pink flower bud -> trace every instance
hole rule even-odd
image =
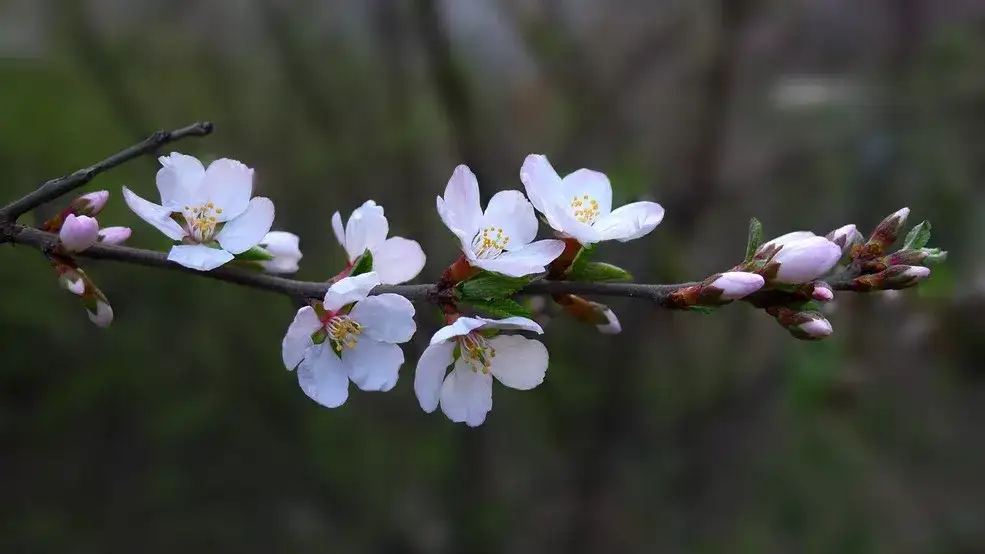
[[[812,292],[812,298],[820,302],[828,302],[834,299],[834,293],[830,286],[825,282],[819,281],[815,283]]]
[[[597,328],[600,333],[609,335],[621,333],[621,325],[617,317],[611,309],[605,306],[598,304],[597,306],[601,309],[602,313],[607,320],[607,323],[597,325]]]
[[[809,319],[810,320],[799,325],[798,329],[805,334],[804,338],[815,339],[822,339],[832,334],[833,329],[829,321],[823,317]]]
[[[95,313],[87,307],[86,309],[89,320],[98,327],[102,328],[106,328],[112,323],[114,315],[112,308],[107,302],[97,299],[96,302]]]
[[[894,243],[905,224],[910,211],[909,208],[902,208],[886,218],[877,226],[867,244],[877,247],[878,251],[883,251]]]
[[[743,272],[726,272],[721,274],[710,286],[722,290],[719,300],[727,301],[739,299],[759,290],[766,282],[762,276],[753,273]]]
[[[841,247],[843,254],[849,253],[854,246],[862,244],[864,239],[854,223],[837,228],[825,237]]]
[[[810,238],[815,237],[815,233],[808,231],[794,231],[775,238],[767,242],[760,246],[757,252],[761,252],[766,250],[771,247],[778,248],[788,244]]]
[[[118,245],[124,243],[131,235],[131,229],[128,227],[123,227],[115,226],[101,229],[98,233],[98,241],[104,244],[111,245]]]
[[[73,213],[77,215],[95,216],[101,212],[107,203],[109,196],[109,191],[103,190],[85,194],[79,197],[72,203]]]
[[[98,238],[99,230],[98,222],[93,218],[85,215],[77,216],[73,214],[69,214],[65,219],[59,234],[59,237],[64,248],[73,252],[78,252],[86,249],[95,244]]]
[[[74,271],[67,271],[59,275],[59,284],[74,295],[79,296],[83,296],[86,288],[85,281],[80,274]]]
[[[772,258],[768,267],[774,264],[779,264],[774,280],[781,283],[792,284],[799,284],[812,281],[828,273],[835,265],[841,257],[841,249],[834,243],[823,237],[813,237],[785,244],[776,255]]]

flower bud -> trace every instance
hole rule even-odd
[[[112,323],[114,315],[113,310],[109,303],[97,298],[93,310],[87,304],[86,311],[91,322],[100,328],[106,328]]]
[[[131,229],[128,227],[123,227],[116,226],[112,227],[107,227],[99,230],[98,235],[98,242],[109,245],[118,245],[124,243],[131,235]]]
[[[809,340],[817,340],[822,339],[832,334],[833,329],[829,321],[819,314],[817,318],[813,318],[797,326],[797,331],[803,333],[804,337],[797,337]]]
[[[606,305],[591,301],[572,294],[556,294],[551,297],[564,311],[578,321],[594,324],[602,334],[618,334],[621,330],[620,322],[612,310]]]
[[[608,323],[595,325],[600,333],[609,335],[621,333],[621,325],[617,317],[611,309],[600,304],[598,306],[602,308],[603,315],[606,317]]]
[[[73,294],[80,297],[84,295],[86,288],[85,280],[80,273],[70,268],[65,268],[59,275],[59,284],[64,288]]]
[[[299,261],[303,256],[299,248],[299,237],[292,233],[277,231],[271,231],[266,234],[257,245],[274,258],[258,262],[266,272],[273,273],[295,273],[299,268]]]
[[[813,283],[813,287],[811,295],[813,299],[819,302],[828,302],[834,299],[834,293],[830,286],[825,281],[818,281]]]
[[[887,266],[908,265],[921,265],[925,263],[938,263],[944,261],[947,256],[947,252],[936,248],[920,248],[918,249],[903,249],[886,256],[883,261]]]
[[[72,252],[78,252],[86,249],[95,244],[98,238],[99,231],[98,222],[93,218],[85,215],[77,216],[73,214],[69,214],[65,219],[63,224],[59,233],[59,237],[64,248]]]
[[[910,211],[909,208],[904,207],[886,218],[878,225],[869,239],[867,245],[871,247],[878,252],[882,252],[894,243],[905,224]]]
[[[71,212],[76,215],[95,216],[101,212],[107,203],[109,196],[109,191],[103,190],[85,194],[75,199],[70,206]]]
[[[761,245],[757,250],[757,255],[764,253],[772,249],[774,250],[791,243],[794,242],[811,238],[816,236],[813,232],[807,231],[794,231],[775,238]]]
[[[853,279],[850,284],[851,291],[863,292],[874,290],[896,290],[910,287],[929,277],[931,271],[928,267],[918,266],[898,265],[890,267],[883,271],[874,274],[864,275]]]
[[[829,321],[821,314],[815,311],[803,311],[781,306],[772,306],[766,309],[767,313],[774,317],[779,324],[785,328],[796,338],[803,340],[817,340],[822,339],[832,334],[833,329]]]
[[[767,270],[776,266],[775,273],[770,279],[780,283],[791,284],[807,283],[824,275],[832,269],[841,257],[841,248],[834,243],[823,237],[817,236],[785,244],[774,256],[766,266]]]
[[[730,301],[742,298],[760,289],[765,283],[764,278],[757,274],[745,272],[726,272],[721,274],[709,285],[705,288],[711,288],[713,292],[718,292],[717,300],[724,301]]]
[[[842,250],[843,256],[851,252],[852,248],[863,243],[864,239],[854,224],[849,224],[836,229],[828,234],[826,238],[839,246]]]

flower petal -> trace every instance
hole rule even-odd
[[[472,427],[477,426],[483,423],[487,414],[492,408],[492,378],[488,373],[475,372],[460,359],[443,382],[440,393],[440,401],[441,409],[450,420],[457,423],[463,422]]]
[[[549,211],[553,211],[553,206],[559,205],[563,201],[562,188],[562,179],[555,170],[544,155],[532,154],[527,156],[522,165],[520,173],[520,177],[530,201],[537,210],[541,212],[550,219]]]
[[[776,263],[780,265],[775,277],[776,282],[791,284],[807,283],[827,274],[837,263],[841,257],[841,248],[824,237],[814,236],[809,238],[785,244],[773,258],[770,263]]]
[[[438,198],[438,212],[442,220],[463,242],[470,241],[479,227],[482,215],[478,184],[475,176],[467,166],[459,165],[454,171],[446,186],[443,197]]]
[[[123,187],[122,190],[125,201],[130,209],[139,217],[156,228],[172,240],[181,240],[186,234],[179,224],[171,218],[171,210],[165,207],[155,204],[144,199],[132,192],[127,187]]]
[[[475,318],[463,316],[455,320],[452,324],[444,326],[433,335],[430,341],[430,345],[435,345],[449,340],[457,336],[462,336],[467,334],[473,330],[485,326],[486,322],[481,318]]]
[[[364,274],[344,278],[331,285],[326,293],[323,304],[326,310],[334,312],[346,305],[351,303],[360,301],[366,298],[371,290],[380,284],[379,276],[374,272],[370,272]]]
[[[298,367],[297,372],[299,384],[306,395],[318,403],[329,408],[334,408],[340,406],[347,400],[349,380],[341,361],[326,343],[309,348],[304,360]]]
[[[564,247],[563,241],[549,239],[533,242],[521,249],[505,252],[496,258],[480,260],[475,260],[474,264],[484,269],[514,277],[520,277],[545,271],[545,266],[562,254]]]
[[[339,244],[345,249],[345,233],[340,213],[336,210],[331,219],[331,223],[334,234]]]
[[[612,198],[612,191],[610,182],[605,174],[592,170],[582,168],[566,176],[562,180],[563,199],[570,204],[574,199],[588,205],[593,200],[598,204],[599,218],[604,217],[611,212]]]
[[[323,326],[312,306],[306,306],[298,310],[282,341],[282,359],[286,368],[293,371],[304,359],[305,350],[313,345],[310,336]]]
[[[418,362],[415,375],[414,386],[415,393],[423,410],[428,413],[432,413],[438,406],[442,384],[449,366],[453,363],[453,352],[455,348],[455,344],[451,342],[442,342],[428,346],[422,354]]]
[[[629,204],[619,207],[608,215],[596,221],[594,226],[600,233],[602,240],[616,240],[624,242],[644,236],[652,231],[662,220],[664,216],[664,209],[659,203],[643,201]]]
[[[534,332],[539,334],[543,334],[543,329],[539,324],[532,320],[524,317],[516,316],[509,317],[497,320],[480,317],[475,318],[483,323],[482,328],[494,328],[510,330],[521,330]]]
[[[388,221],[384,214],[383,208],[377,205],[370,199],[360,207],[353,211],[347,222],[345,230],[345,246],[350,262],[364,253],[366,249],[370,249],[384,242],[388,233]]]
[[[223,248],[234,254],[239,254],[248,250],[259,243],[270,230],[274,219],[274,205],[269,199],[262,197],[256,197],[249,201],[248,206],[238,217],[227,222],[215,237]]]
[[[182,211],[183,207],[191,203],[195,200],[194,194],[200,186],[205,173],[205,168],[197,158],[172,151],[171,156],[163,156],[158,159],[162,166],[156,174],[156,182],[163,205],[173,211]]]
[[[385,392],[391,390],[397,382],[400,368],[404,361],[404,356],[401,348],[394,344],[379,342],[366,338],[360,338],[354,348],[344,350],[342,354],[342,362],[350,379],[363,391],[378,391]]]
[[[541,384],[545,377],[548,364],[548,353],[546,348],[540,341],[530,339],[517,335],[500,335],[489,339],[489,345],[494,349],[495,355],[489,370],[503,385],[520,390],[529,390]]]
[[[252,195],[254,170],[238,161],[225,158],[215,160],[209,165],[202,180],[202,187],[206,201],[214,202],[216,208],[222,208],[222,213],[216,212],[216,217],[219,222],[228,221],[238,217],[247,209]]]
[[[810,238],[816,236],[813,232],[807,231],[794,231],[775,238],[761,245],[757,250],[757,252],[762,251],[772,246],[780,247],[790,243]]]
[[[400,237],[392,237],[371,249],[373,260],[373,270],[379,274],[382,284],[391,285],[400,284],[414,279],[424,267],[426,260],[423,250],[418,242]]]
[[[414,319],[415,310],[413,304],[406,298],[397,294],[388,293],[368,297],[356,304],[350,312],[349,316],[363,327],[365,335],[373,340],[389,343],[401,343],[409,341],[416,330]]]
[[[490,200],[483,217],[481,228],[490,228],[501,229],[503,236],[509,239],[506,250],[516,250],[528,244],[535,238],[538,227],[538,222],[533,207],[520,191],[512,190],[497,192]]]
[[[189,268],[201,271],[209,271],[226,263],[234,259],[234,256],[226,250],[218,249],[199,244],[193,245],[177,245],[172,247],[168,255],[168,260]]]

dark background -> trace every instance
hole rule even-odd
[[[469,1],[6,0],[0,4],[0,190],[11,200],[43,181],[92,163],[157,129],[212,119],[216,134],[179,143],[176,149],[205,158],[231,156],[257,168],[257,192],[275,200],[276,227],[300,234],[305,256],[299,278],[319,281],[337,273],[344,261],[328,220],[371,197],[386,207],[393,234],[420,239],[430,257],[420,280],[433,280],[455,256],[455,242],[434,213],[434,201],[457,163],[467,162],[478,174],[485,193],[519,186],[518,171],[526,153],[546,153],[562,174],[584,166],[607,172],[614,184],[616,203],[655,198],[668,209],[664,223],[643,240],[603,245],[600,255],[633,271],[640,282],[671,282],[702,277],[741,261],[748,217],[759,216],[770,236],[805,228],[821,233],[853,221],[864,231],[903,205],[934,224],[934,243],[952,255],[921,288],[897,294],[839,295],[830,315],[836,334],[819,344],[794,341],[766,315],[740,304],[713,316],[655,311],[638,302],[613,299],[625,332],[612,338],[559,316],[549,322],[550,369],[544,386],[527,393],[496,386],[493,412],[483,427],[471,430],[420,410],[412,391],[413,361],[391,394],[354,393],[342,409],[326,410],[307,399],[279,360],[280,339],[294,312],[289,299],[207,279],[108,262],[85,266],[112,301],[118,319],[108,331],[94,328],[36,250],[0,248],[0,550],[7,552],[502,552],[969,553],[985,551],[985,396],[982,335],[985,283],[982,184],[985,177],[985,2],[972,0],[771,0]],[[89,188],[111,189],[114,199],[100,221],[133,226],[136,246],[165,249],[166,239],[127,211],[118,191],[123,184],[153,199],[156,161],[148,156],[100,177]],[[419,305],[419,332],[406,353],[414,361],[439,322],[432,309]]]

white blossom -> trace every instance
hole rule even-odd
[[[270,255],[273,259],[258,262],[265,271],[270,273],[285,274],[297,272],[299,268],[299,263],[303,256],[299,247],[299,237],[292,233],[280,231],[272,231],[267,233],[257,246]]]
[[[370,251],[373,261],[372,270],[378,274],[383,284],[394,285],[410,281],[418,275],[425,265],[426,257],[418,242],[401,237],[387,237],[389,230],[389,223],[384,214],[384,209],[372,200],[368,200],[360,207],[354,210],[343,228],[342,218],[339,212],[335,212],[332,217],[332,226],[335,236],[346,252],[349,264],[353,264],[366,250]]]

